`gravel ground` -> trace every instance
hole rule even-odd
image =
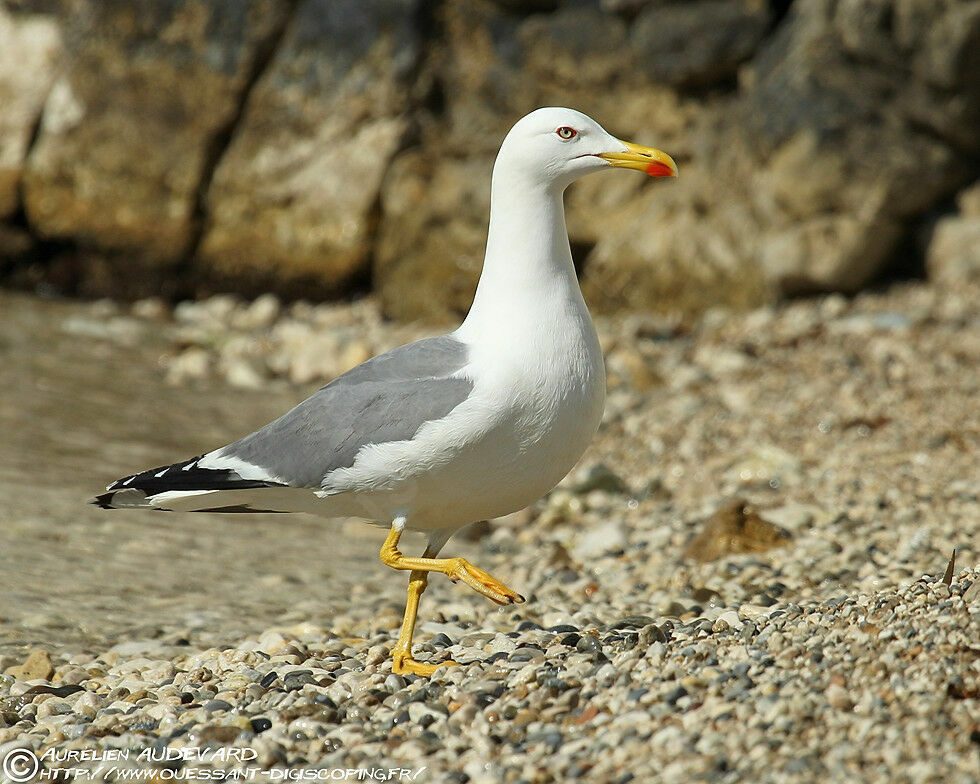
[[[980,423],[980,290],[907,285],[850,300],[833,296],[742,314],[711,313],[695,325],[653,316],[600,323],[609,372],[609,400],[601,433],[577,471],[535,507],[495,522],[466,555],[530,599],[525,605],[500,610],[462,588],[434,578],[422,602],[419,658],[460,660],[428,681],[391,675],[387,654],[401,618],[404,577],[373,570],[333,601],[336,612],[325,618],[303,586],[280,623],[205,648],[197,638],[125,639],[107,650],[54,650],[57,641],[13,662],[0,680],[0,757],[18,747],[48,754],[44,766],[98,771],[93,780],[122,780],[126,771],[155,770],[152,780],[260,770],[258,779],[365,780],[402,767],[417,781],[900,782],[980,782]],[[175,309],[144,301],[127,313],[104,303],[81,308],[62,325],[70,333],[122,344],[138,343],[149,329],[166,340],[162,377],[180,386],[218,383],[272,390],[322,381],[375,352],[423,333],[419,328],[385,325],[373,304],[283,308],[269,297],[251,304],[220,298]]]

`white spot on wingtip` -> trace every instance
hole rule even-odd
[[[223,454],[221,448],[204,456],[196,462],[200,468],[208,470],[229,470],[234,472],[243,479],[248,479],[286,483],[281,478],[267,469],[230,455]]]
[[[165,468],[154,474],[155,478],[159,478],[161,477],[167,472],[168,468]]]

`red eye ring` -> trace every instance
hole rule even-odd
[[[567,141],[572,139],[577,135],[577,131],[570,127],[566,126],[562,126],[557,129],[555,133],[563,140]]]

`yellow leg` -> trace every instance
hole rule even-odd
[[[426,664],[419,662],[412,657],[411,648],[420,597],[427,585],[427,572],[413,570],[410,576],[406,609],[398,641],[392,651],[392,671],[397,674],[411,674],[428,677],[440,666],[453,666],[456,662],[448,660],[435,664]]]
[[[524,598],[501,583],[487,573],[475,567],[463,558],[437,558],[429,556],[428,551],[421,557],[406,557],[397,548],[404,525],[404,520],[399,518],[393,525],[379,555],[383,563],[395,569],[411,570],[405,614],[398,641],[392,651],[394,673],[430,676],[438,667],[457,664],[451,660],[432,665],[420,663],[411,656],[411,648],[420,597],[426,588],[428,572],[439,572],[445,574],[454,582],[462,581],[477,591],[499,604],[523,602]]]

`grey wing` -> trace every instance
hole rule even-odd
[[[426,422],[443,418],[468,397],[473,387],[472,380],[455,374],[468,363],[467,346],[449,335],[411,343],[375,357],[334,380],[283,416],[241,440],[213,452],[202,459],[200,463],[239,461],[259,468],[276,481],[296,487],[318,488],[327,474],[335,469],[351,466],[360,450],[366,445],[411,439]]]

